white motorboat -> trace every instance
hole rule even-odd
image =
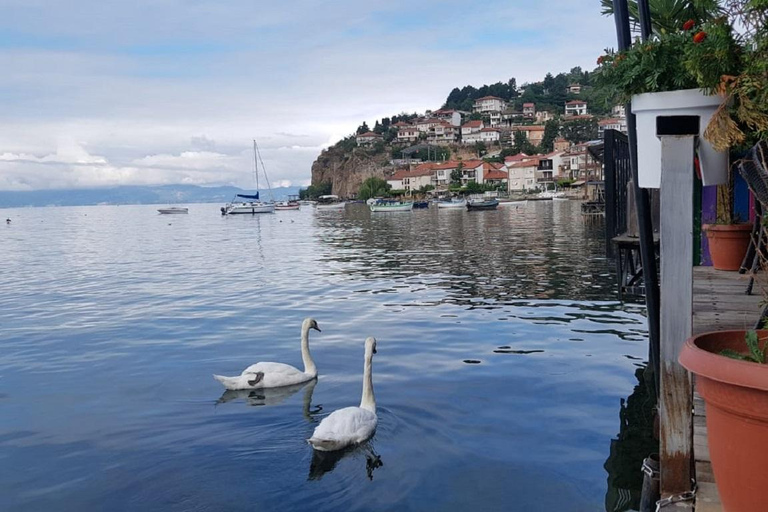
[[[157,210],[160,214],[187,214],[188,212],[188,208],[186,207],[168,207],[164,208],[161,208]]]
[[[315,206],[316,209],[321,210],[337,210],[344,209],[346,205],[346,202],[341,200],[337,195],[330,194],[318,197],[318,200]]]
[[[390,201],[380,200],[368,205],[372,213],[373,212],[408,212],[412,211],[413,207],[413,202]]]
[[[298,196],[294,195],[290,195],[287,201],[280,201],[275,204],[275,210],[279,211],[286,210],[296,210],[300,209],[301,205],[298,200]]]
[[[463,199],[458,201],[454,200],[455,201],[441,201],[437,203],[439,209],[465,209],[467,204],[466,200]]]
[[[261,158],[255,140],[253,140],[254,154],[254,174],[256,185],[256,190],[255,194],[236,194],[232,201],[220,209],[222,215],[245,214],[274,213],[275,209],[275,204],[273,200],[266,202],[260,200],[259,189],[258,162]],[[271,197],[271,189],[262,160],[262,169],[264,169],[265,178],[267,181],[268,191]]]

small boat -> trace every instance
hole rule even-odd
[[[425,200],[423,201],[415,201],[413,204],[413,208],[416,209],[425,209],[429,208],[429,201]]]
[[[188,208],[186,207],[168,207],[164,208],[161,208],[157,210],[160,214],[187,214],[188,212]]]
[[[556,196],[552,197],[553,202],[554,201],[568,201],[569,199],[568,197],[562,196]]]
[[[324,195],[319,197],[317,202],[315,206],[317,210],[337,210],[344,209],[346,205],[346,202],[341,200],[338,196],[334,195]]]
[[[275,210],[296,210],[300,209],[301,205],[298,200],[298,196],[294,195],[289,195],[287,201],[280,201],[275,204]]]
[[[406,211],[410,212],[413,208],[413,202],[389,201],[384,200],[380,200],[368,206],[372,212],[401,212]]]
[[[275,211],[275,201],[265,202],[260,201],[259,193],[258,161],[260,157],[255,139],[253,142],[254,150],[254,174],[256,185],[256,190],[255,194],[236,194],[235,198],[220,209],[222,215],[272,213]],[[265,168],[264,170],[267,183],[269,185]],[[264,167],[262,160],[262,169]]]
[[[442,201],[438,202],[438,208],[443,209],[464,209],[468,203],[463,199],[458,201]]]
[[[486,200],[475,200],[467,202],[466,206],[468,211],[481,210],[494,210],[498,207],[499,203],[498,199],[490,199]]]
[[[516,200],[512,201],[500,201],[499,203],[499,207],[512,206],[518,207],[516,206],[518,206],[527,204],[527,200]]]

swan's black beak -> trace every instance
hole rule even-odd
[[[315,325],[316,326],[312,326],[311,328],[319,332],[322,332],[320,328],[319,327]]]

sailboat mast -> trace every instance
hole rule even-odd
[[[257,194],[259,190],[258,164],[256,142],[254,138],[253,142],[254,154],[254,172],[255,176],[256,186]]]

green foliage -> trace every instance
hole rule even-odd
[[[323,195],[328,195],[332,193],[332,185],[329,181],[318,185],[317,186],[311,185],[304,189],[299,189],[299,196],[301,200],[310,199],[315,199]]]
[[[552,151],[554,146],[554,140],[558,137],[560,129],[559,122],[553,119],[546,122],[543,136],[538,150],[543,153],[548,153]]]
[[[418,192],[421,194],[425,194],[430,191],[435,189],[436,188],[432,185],[423,185],[423,186],[419,188]]]
[[[375,197],[381,197],[386,195],[391,191],[391,186],[384,179],[376,177],[369,177],[362,183],[357,195],[358,199],[365,200]]]
[[[472,112],[474,113],[471,113],[468,119],[471,121],[483,120],[483,117],[481,113],[477,112]]]
[[[469,181],[463,188],[464,191],[471,194],[476,194],[484,192],[485,189],[483,185],[474,181]]]
[[[481,141],[477,141],[474,145],[474,150],[476,154],[478,157],[482,157],[487,151],[487,147],[485,143]]]
[[[768,340],[766,340],[761,349],[757,331],[751,330],[746,332],[745,339],[746,345],[748,350],[748,354],[744,354],[730,349],[724,349],[719,353],[722,355],[730,358],[764,364],[766,363],[766,355],[768,352]]]
[[[561,133],[564,138],[569,141],[576,144],[585,142],[590,140],[594,140],[598,138],[598,122],[593,118],[591,119],[579,119],[563,122],[561,129]]]
[[[531,155],[536,153],[536,149],[534,145],[529,141],[525,132],[519,130],[514,132],[512,145],[511,148],[513,155],[521,152],[526,154]]]
[[[369,132],[370,130],[366,122],[363,122],[357,129],[356,134],[360,134]]]
[[[507,83],[497,82],[496,84],[484,85],[478,89],[468,85],[460,89],[455,87],[450,93],[447,98],[443,108],[471,111],[475,100],[485,96],[495,96],[508,101],[512,100],[518,96],[517,87],[515,78],[511,78]]]
[[[709,21],[721,15],[724,11],[717,0],[650,0],[649,5],[651,16],[652,29],[656,33],[677,31],[686,21],[691,19],[697,22]],[[628,0],[629,15],[631,24],[639,31],[639,12],[637,0]],[[613,0],[601,0],[603,15],[613,15]]]
[[[450,185],[460,185],[461,183],[463,164],[464,163],[460,162],[455,169],[452,170],[450,176]]]

